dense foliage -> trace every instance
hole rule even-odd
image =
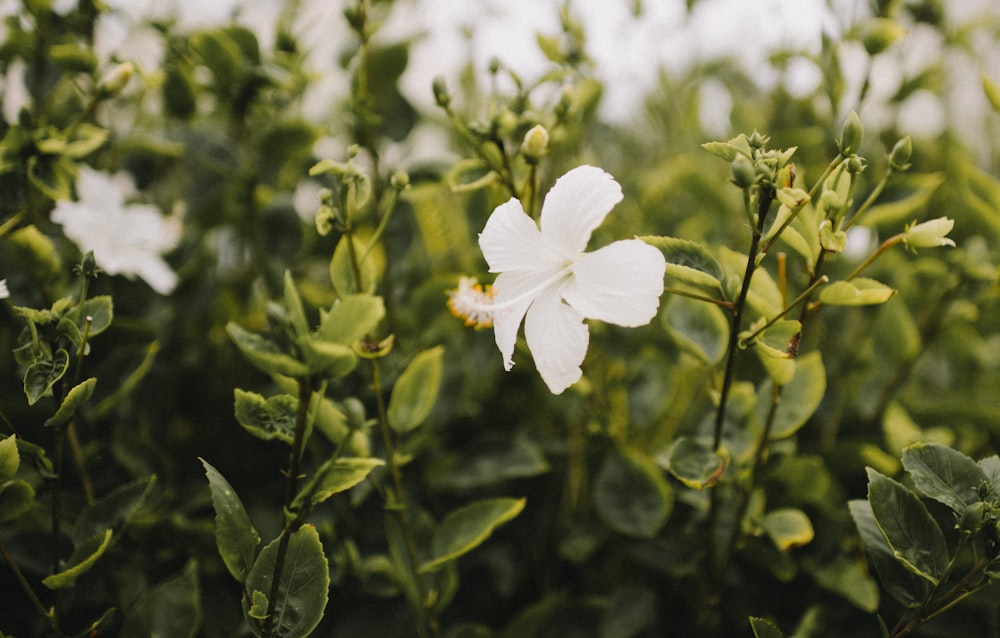
[[[25,1],[5,4],[0,129],[0,528],[0,636],[357,636],[443,638],[722,636],[999,636],[1000,603],[991,579],[1000,573],[1000,177],[996,165],[1000,70],[982,58],[1000,31],[1000,13],[958,18],[937,1],[856,3],[830,9],[839,27],[816,52],[776,50],[766,70],[722,60],[666,72],[626,126],[600,119],[601,86],[571,2],[560,11],[560,31],[537,35],[546,68],[513,70],[500,63],[425,82],[437,108],[418,109],[399,88],[413,42],[388,40],[379,27],[397,8],[392,0],[346,0],[338,4],[339,49],[321,61],[299,32],[324,3],[287,2],[264,31],[241,20],[194,28],[168,12],[133,15],[125,3]],[[707,86],[732,98],[727,131],[706,113]],[[915,101],[944,115],[937,128],[906,130]],[[903,62],[930,41],[937,53],[918,69]],[[803,63],[821,79],[803,90],[790,76]]]

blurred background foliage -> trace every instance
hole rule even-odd
[[[548,64],[544,69],[473,68],[433,87],[438,108],[420,108],[399,88],[413,42],[384,38],[378,26],[396,8],[391,0],[345,2],[335,57],[319,70],[296,31],[315,9],[307,2],[288,2],[265,34],[240,22],[187,30],[167,14],[141,18],[113,2],[6,2],[0,58],[5,105],[23,88],[19,109],[6,109],[0,128],[0,273],[12,295],[0,305],[0,352],[11,353],[23,338],[25,323],[12,307],[46,308],[79,290],[73,270],[82,254],[49,217],[56,200],[73,198],[77,165],[130,173],[144,201],[182,220],[182,241],[166,258],[181,280],[169,296],[156,295],[143,281],[103,275],[90,284],[90,293],[114,298],[114,323],[94,341],[84,367],[99,383],[75,422],[96,496],[133,486],[117,512],[116,541],[73,588],[56,594],[40,587],[51,551],[44,474],[21,460],[38,496],[36,509],[0,526],[2,545],[48,605],[59,606],[63,635],[84,635],[106,608],[116,608],[98,634],[139,635],[163,619],[154,611],[176,603],[187,619],[169,635],[250,636],[239,608],[240,592],[217,555],[211,500],[199,456],[225,474],[265,538],[280,530],[285,448],[246,435],[233,416],[233,388],[275,391],[275,380],[247,366],[224,329],[231,320],[254,332],[266,329],[268,300],[281,300],[283,274],[290,270],[313,320],[338,297],[330,281],[330,259],[341,233],[318,234],[315,216],[336,178],[308,173],[319,160],[352,161],[371,183],[371,202],[381,203],[401,170],[409,179],[371,257],[387,312],[382,333],[396,336],[383,370],[389,387],[415,353],[440,344],[445,352],[439,397],[425,426],[400,441],[407,496],[420,528],[475,497],[527,497],[525,510],[440,578],[438,607],[444,636],[640,638],[667,635],[752,635],[748,616],[769,617],[792,636],[871,636],[902,611],[869,571],[846,501],[866,495],[866,466],[899,477],[901,449],[916,440],[945,443],[977,459],[994,453],[1000,443],[1000,191],[996,112],[962,109],[963,101],[988,104],[986,93],[960,93],[969,78],[997,67],[998,12],[958,22],[940,0],[830,3],[842,32],[825,39],[819,53],[775,49],[767,69],[747,69],[731,59],[698,63],[680,73],[664,70],[627,123],[608,123],[599,113],[603,87],[589,58],[587,34],[569,2],[559,10],[559,29],[537,35]],[[750,231],[728,165],[700,148],[703,143],[759,130],[775,148],[795,148],[796,175],[808,188],[837,153],[836,139],[851,110],[862,115],[866,168],[853,188],[855,207],[876,187],[898,138],[913,138],[912,168],[891,180],[844,253],[827,262],[828,273],[841,278],[904,225],[945,215],[955,220],[955,248],[888,252],[866,273],[899,291],[883,306],[825,307],[805,333],[800,353],[821,352],[827,387],[817,411],[795,435],[774,443],[741,528],[743,540],[719,583],[706,572],[705,491],[685,486],[656,465],[679,435],[695,433],[713,409],[714,331],[688,298],[663,296],[661,317],[636,331],[594,323],[582,382],[561,397],[548,394],[522,349],[513,372],[504,373],[490,332],[467,329],[446,311],[446,294],[463,274],[487,275],[475,240],[490,212],[536,175],[541,194],[566,170],[586,162],[602,167],[621,183],[626,197],[595,235],[595,246],[632,235],[665,235],[745,253]],[[382,501],[364,484],[319,506],[312,515],[331,564],[331,598],[316,636],[416,636],[414,617],[387,551]],[[50,398],[29,407],[22,392],[24,370],[8,353],[0,366],[2,431],[53,452]],[[135,60],[135,77],[113,93],[102,92],[101,78],[130,55],[94,47],[100,21],[116,17],[161,53],[152,63]],[[997,599],[987,591],[917,632],[917,636],[999,635]],[[0,630],[12,636],[43,635],[44,625],[5,561],[0,568]],[[331,385],[326,395],[350,417],[365,422],[376,412],[370,379],[355,374]],[[762,522],[765,511],[791,507],[808,515],[814,537],[782,546]],[[526,132],[540,123],[549,132],[548,154],[534,167],[518,152]],[[374,204],[357,208],[351,222],[359,237],[372,238],[388,213]],[[67,470],[64,507],[77,514],[87,508],[75,468]],[[339,441],[316,436],[304,454],[312,470],[333,452]],[[799,291],[808,284],[807,265],[788,248],[788,285]],[[803,60],[822,79],[804,91],[783,80]],[[931,40],[939,48],[926,67],[906,67],[910,47]],[[941,118],[925,132],[909,127],[914,102]],[[767,377],[754,357],[742,357],[736,377],[756,381]],[[677,333],[709,335],[694,351]],[[381,454],[377,435],[361,446]]]

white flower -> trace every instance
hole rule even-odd
[[[158,293],[165,295],[171,293],[177,282],[177,275],[163,259],[161,255],[177,247],[180,239],[181,229],[178,220],[163,217],[156,206],[141,204],[125,204],[126,198],[135,192],[134,182],[125,172],[110,176],[81,165],[76,186],[79,201],[59,201],[50,218],[63,226],[66,236],[73,240],[83,253],[93,251],[97,265],[110,275],[122,274],[130,279],[139,276]]]
[[[615,204],[623,198],[620,186],[611,176],[596,167],[582,166],[564,174],[547,194],[541,212],[541,229],[524,211],[519,201],[513,198],[494,210],[478,240],[491,272],[501,273],[487,292],[469,282],[452,297],[450,307],[480,325],[492,318],[496,342],[508,371],[513,365],[513,352],[520,325],[524,319],[526,341],[542,378],[553,393],[557,395],[582,377],[581,365],[589,343],[589,330],[583,319],[595,319],[628,327],[646,324],[655,316],[663,289],[665,259],[659,250],[637,239],[617,241],[592,253],[583,252],[593,230],[599,226]]]
[[[956,245],[954,241],[946,236],[954,226],[954,220],[945,217],[941,217],[918,224],[908,226],[903,233],[903,240],[908,248],[950,246],[954,247]]]
[[[0,279],[0,299],[8,298],[10,295],[5,279]]]

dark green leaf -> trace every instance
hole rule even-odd
[[[122,638],[145,638],[161,636],[165,637],[192,638],[198,634],[202,620],[201,597],[196,562],[189,561],[181,574],[160,583],[143,593],[131,608],[121,631]]]
[[[328,599],[330,583],[328,562],[315,526],[305,525],[293,533],[288,540],[287,550],[279,582],[276,600],[272,601],[274,605],[274,614],[271,620],[271,638],[304,638],[310,635],[322,618]],[[245,585],[256,603],[260,597],[252,592],[261,592],[265,597],[270,595],[280,540],[280,536],[262,549],[247,578]],[[261,635],[256,621],[249,617],[247,622],[256,636]],[[250,607],[245,597],[243,603],[244,614],[249,615]]]
[[[876,523],[898,560],[917,575],[937,585],[947,569],[950,558],[947,545],[943,533],[924,505],[914,493],[898,482],[868,467],[868,498]]]
[[[784,438],[792,435],[800,429],[816,411],[826,392],[826,381],[825,370],[819,351],[814,351],[797,358],[794,375],[791,381],[783,387],[780,404],[776,407],[771,428],[771,438],[776,439]],[[763,410],[770,410],[770,389],[772,381],[768,379],[762,386],[757,405],[759,419],[763,422],[766,417]]]
[[[0,484],[0,522],[16,519],[31,509],[35,499],[35,491],[31,484],[22,480],[8,480]]]
[[[780,630],[774,623],[769,620],[755,617],[750,617],[750,624],[756,638],[784,638],[784,634]]]
[[[107,549],[112,538],[112,529],[105,529],[103,534],[99,534],[79,545],[70,560],[71,566],[61,572],[48,576],[42,580],[42,584],[53,590],[63,589],[72,587],[80,576],[90,570]]]
[[[20,457],[17,446],[17,437],[13,435],[0,439],[0,482],[6,481],[13,478],[16,474],[20,464]]]
[[[68,393],[54,415],[45,421],[45,425],[50,427],[62,425],[73,418],[79,406],[86,402],[92,394],[96,385],[96,378],[92,377],[73,387]]]
[[[43,396],[50,391],[53,385],[65,374],[69,364],[69,356],[65,349],[58,349],[51,358],[43,356],[38,358],[27,368],[24,379],[24,389],[29,405],[33,405]]]
[[[924,601],[931,591],[931,583],[904,566],[886,540],[874,517],[870,503],[866,500],[857,499],[849,501],[850,512],[862,539],[873,566],[887,592],[899,603],[910,608],[917,607]]]
[[[653,538],[666,522],[673,508],[674,494],[659,468],[647,459],[633,452],[627,453],[611,452],[606,457],[595,479],[593,493],[595,512],[600,520],[608,527],[620,533],[640,538]]]
[[[982,501],[979,494],[980,487],[992,485],[982,469],[975,461],[958,451],[946,446],[934,443],[917,443],[905,449],[902,455],[902,464],[911,477],[917,489],[927,496],[949,507],[960,515],[969,507]]]
[[[724,450],[716,450],[705,441],[688,437],[678,437],[667,450],[657,456],[657,463],[685,485],[695,489],[702,489],[717,484],[728,465],[729,460]]]
[[[431,558],[421,565],[420,570],[424,572],[434,571],[445,564],[471,551],[486,541],[496,528],[516,517],[524,509],[526,499],[504,498],[493,498],[474,502],[449,513],[435,529],[431,540]]]
[[[227,333],[244,356],[249,362],[262,371],[269,374],[279,374],[292,377],[300,378],[307,377],[309,370],[305,364],[286,353],[275,343],[261,336],[248,332],[234,322],[229,322],[226,327]]]
[[[211,465],[205,459],[200,459],[204,467],[209,484],[215,516],[216,542],[219,553],[226,567],[236,580],[243,582],[247,577],[253,564],[256,549],[261,539],[257,531],[252,524],[239,497],[225,478]]]
[[[724,313],[717,305],[681,296],[674,296],[662,316],[668,331],[680,347],[706,364],[713,365],[721,360],[728,348],[729,322]]]
[[[75,543],[79,544],[109,528],[118,532],[131,520],[150,495],[156,476],[149,476],[120,485],[106,495],[84,508],[80,513],[74,525],[72,537]]]

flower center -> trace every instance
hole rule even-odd
[[[474,277],[460,277],[458,288],[448,291],[448,306],[453,315],[464,320],[466,325],[481,328],[493,327],[493,319],[497,312],[503,311],[537,295],[554,284],[572,275],[572,262],[527,291],[498,303],[496,301],[496,289],[488,285],[484,289]]]

